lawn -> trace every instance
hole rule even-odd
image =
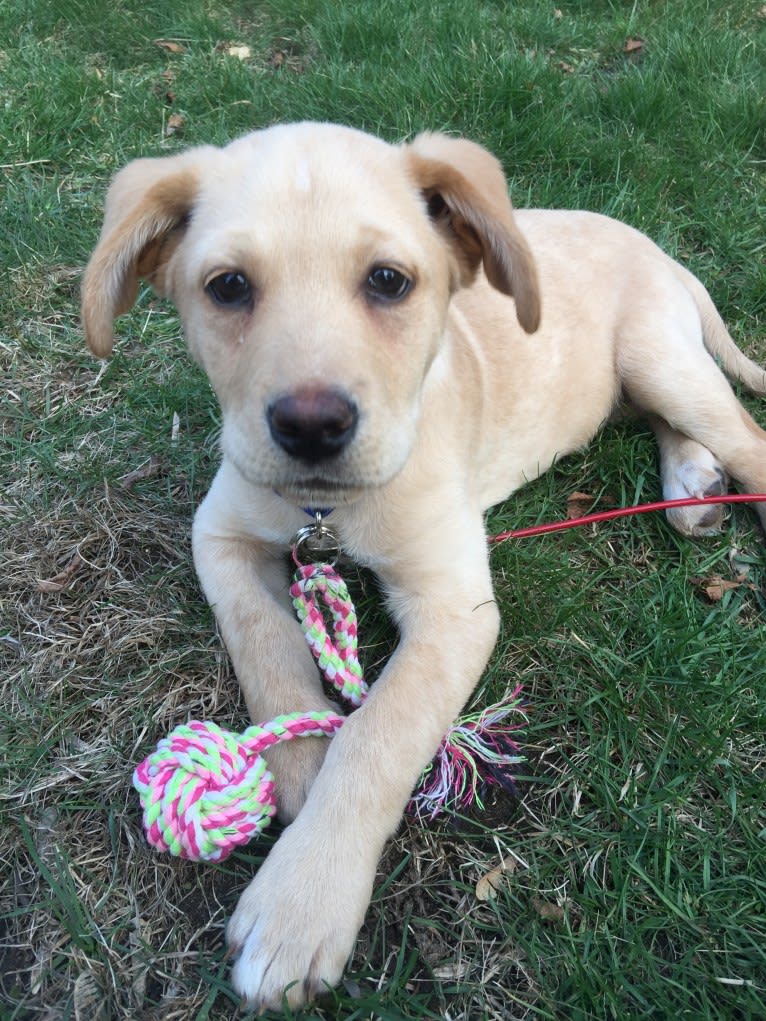
[[[350,123],[394,141],[428,128],[466,135],[494,150],[506,168],[514,204],[588,208],[614,215],[645,231],[702,278],[743,350],[766,363],[765,10],[760,0],[562,1],[285,0],[215,3],[210,0],[6,0],[0,8],[0,260],[5,284],[0,294],[1,558],[0,1017],[198,1021],[237,1017],[239,1000],[228,984],[223,931],[236,899],[275,838],[265,836],[217,867],[159,857],[144,844],[131,769],[173,725],[197,717],[241,729],[246,722],[235,679],[195,580],[189,545],[191,516],[216,470],[219,417],[209,386],[185,353],[175,309],[146,293],[118,325],[118,345],[109,363],[97,362],[84,347],[78,308],[79,276],[96,239],[109,176],[131,158],[219,142],[275,121],[311,118]],[[298,1018],[481,1021],[699,1018],[744,1021],[766,1017],[766,611],[764,538],[747,508],[737,507],[715,539],[681,539],[657,514],[501,545],[491,553],[504,630],[476,699],[495,699],[521,682],[529,718],[516,796],[489,797],[486,811],[424,825],[407,819],[381,862],[374,900],[342,986]],[[653,437],[639,422],[622,421],[489,514],[490,533],[565,516],[570,494],[584,492],[600,508],[660,497]],[[358,605],[363,661],[373,675],[395,642],[369,576],[348,575]],[[477,898],[477,882],[506,862],[493,898]],[[764,402],[742,397],[763,425]]]

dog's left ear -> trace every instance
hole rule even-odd
[[[437,227],[445,236],[458,256],[462,284],[470,283],[482,262],[488,280],[498,290],[514,297],[518,322],[527,333],[533,333],[540,323],[540,299],[536,267],[528,244],[516,225],[507,192],[506,180],[499,162],[487,150],[472,142],[434,133],[425,133],[417,136],[404,150],[413,177],[427,201],[429,214]]]

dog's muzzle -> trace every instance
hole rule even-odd
[[[338,389],[311,387],[304,387],[292,393],[279,397],[270,404],[267,410],[267,419],[271,435],[277,445],[292,457],[304,462],[313,464],[338,456],[350,443],[356,431],[359,415],[357,407],[350,397]]]

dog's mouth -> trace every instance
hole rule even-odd
[[[298,505],[314,507],[318,504],[332,507],[348,503],[358,498],[367,487],[346,479],[331,479],[324,477],[309,477],[305,479],[293,480],[274,487],[283,498]]]
[[[347,488],[346,484],[342,480],[330,479],[323,477],[311,477],[304,480],[294,483],[296,487],[313,491],[326,492],[330,492]]]

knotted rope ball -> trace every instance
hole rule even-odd
[[[143,822],[148,841],[155,849],[193,860],[220,861],[267,826],[276,811],[273,777],[261,753],[278,742],[304,736],[332,735],[342,724],[344,718],[331,712],[285,714],[266,724],[252,726],[241,734],[235,734],[214,724],[196,721],[176,727],[134,771],[133,784],[139,794],[143,810]]]

